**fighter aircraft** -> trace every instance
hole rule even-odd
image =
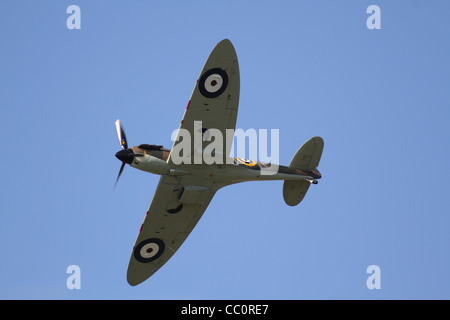
[[[314,137],[304,143],[296,153],[288,166],[276,165],[277,171],[265,175],[263,171],[275,167],[271,164],[252,160],[229,157],[231,144],[224,143],[221,150],[214,150],[215,159],[223,160],[208,164],[203,161],[180,161],[179,143],[188,143],[189,148],[183,148],[182,155],[184,160],[194,159],[206,149],[209,143],[206,138],[198,142],[185,140],[180,133],[187,132],[194,136],[199,134],[204,135],[210,130],[214,129],[225,137],[227,129],[235,129],[238,107],[240,87],[240,76],[236,52],[231,42],[227,38],[218,43],[209,56],[200,74],[184,113],[172,149],[167,149],[160,145],[143,144],[129,148],[120,120],[115,121],[116,129],[122,150],[115,154],[122,163],[116,182],[118,181],[126,164],[137,169],[156,174],[161,175],[157,188],[140,229],[130,259],[127,272],[127,280],[130,285],[135,286],[146,280],[167,262],[182,244],[200,219],[214,195],[219,189],[228,185],[247,181],[270,180],[283,180],[283,196],[287,205],[296,206],[302,201],[311,184],[316,184],[321,175],[317,168],[322,154],[324,143],[322,138]]]

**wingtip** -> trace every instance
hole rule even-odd
[[[235,48],[231,41],[228,39],[224,39],[218,43],[217,44],[211,54],[216,54],[220,53],[220,55],[231,56],[235,58],[233,59],[237,59],[237,56]]]
[[[134,287],[141,283],[141,282],[136,283],[131,281],[127,279],[127,281],[129,285]]]
[[[232,40],[230,40],[226,38],[217,43],[217,46],[225,46],[232,47],[234,50],[234,47],[231,41]]]
[[[127,281],[129,285],[133,286],[133,287],[138,285],[145,281],[153,275],[155,270],[151,271],[153,272],[148,272],[148,269],[144,267],[142,270],[142,265],[137,266],[133,263],[130,263],[130,264],[127,271]]]
[[[138,285],[146,280],[147,278],[144,279],[140,278],[133,277],[128,274],[127,277],[127,281],[130,286],[134,286],[133,287]]]

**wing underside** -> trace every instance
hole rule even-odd
[[[221,150],[215,150],[216,154],[221,154],[223,163],[230,153],[231,143],[226,143],[225,138],[227,133],[227,129],[235,130],[238,109],[240,88],[240,80],[239,67],[236,53],[234,48],[230,41],[226,39],[217,44],[208,58],[202,70],[192,93],[180,125],[179,129],[184,129],[191,134],[191,148],[189,156],[184,155],[184,159],[190,158],[182,163],[188,162],[190,164],[194,163],[194,153],[203,150],[210,142],[208,135],[207,130],[214,129],[220,131],[224,140]],[[178,162],[173,161],[173,157],[178,155],[176,147],[180,141],[181,130],[179,130],[169,157],[168,162],[178,164]],[[198,144],[194,144],[194,139],[200,137],[200,141],[201,149]]]
[[[206,209],[215,193],[222,186],[207,179],[203,179],[194,175],[183,175],[179,176],[162,176],[141,227],[130,260],[127,273],[127,279],[130,285],[136,285],[147,279],[169,260],[185,240],[197,223]],[[235,129],[238,108],[240,85],[238,59],[234,48],[229,40],[225,39],[217,44],[206,61],[189,101],[179,128],[177,135],[167,161],[169,165],[180,167],[185,165],[198,164],[194,159],[209,143],[206,135],[212,132],[207,130],[213,129],[218,130],[224,139],[227,135],[227,129]],[[181,155],[176,153],[179,142],[183,142],[184,138],[180,138],[182,131],[188,132],[191,138],[190,151],[183,149],[183,157],[184,161],[180,164],[175,158]],[[220,149],[215,149],[215,155],[220,155],[224,164],[230,152],[231,144],[224,141]],[[200,146],[194,140],[200,136]],[[204,164],[200,163],[200,172]]]
[[[163,264],[167,262],[178,249],[198,222],[218,188],[215,184],[208,185],[204,184],[199,185],[199,181],[195,181],[185,177],[180,177],[162,176],[160,180],[156,191],[143,222],[130,258],[127,274],[127,280],[130,285],[136,285],[144,281],[156,272]]]

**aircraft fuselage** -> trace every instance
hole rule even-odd
[[[247,181],[268,180],[307,180],[313,183],[317,183],[317,179],[321,178],[320,172],[316,169],[304,171],[300,169],[286,166],[238,158],[229,158],[226,164],[211,164],[206,167],[202,164],[188,164],[172,165],[167,162],[170,153],[170,149],[163,148],[162,146],[144,144],[120,151],[115,156],[129,164],[133,167],[140,170],[160,175],[170,175],[174,176],[183,175],[193,175],[214,181],[229,184]]]

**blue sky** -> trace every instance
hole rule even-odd
[[[450,299],[449,173],[450,57],[450,2],[442,0],[386,1],[143,1],[8,1],[0,3],[0,113],[3,154],[0,172],[0,238],[1,242],[0,299]],[[113,121],[121,118],[130,146],[144,143],[172,145],[171,132],[178,127],[198,75],[215,44],[226,37],[235,45],[240,65],[241,89],[237,128],[280,129],[280,163],[287,165],[304,141],[319,134],[326,142],[319,168],[324,179],[312,186],[301,205],[289,208],[283,201],[282,182],[253,182],[229,186],[218,192],[191,235],[170,261],[151,278],[135,288],[126,283],[127,264],[140,226],[160,177],[127,167],[114,193],[113,186],[121,163],[113,155],[120,150]],[[68,30],[66,7],[74,4],[81,8],[81,30]],[[66,267],[77,264],[81,271],[81,290],[68,290]],[[374,4],[381,8],[381,30],[367,29],[367,6]],[[381,267],[381,289],[368,290],[366,268],[372,264]]]

